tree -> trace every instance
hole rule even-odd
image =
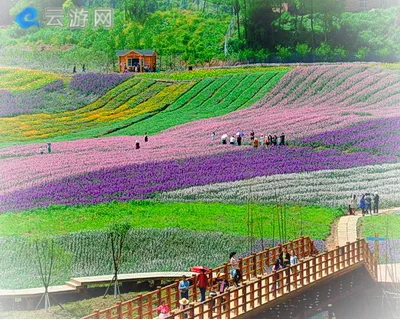
[[[48,289],[52,282],[59,277],[63,276],[71,264],[71,255],[65,253],[62,247],[58,245],[53,237],[46,237],[42,238],[34,239],[34,255],[33,259],[35,260],[37,269],[44,287],[45,291],[40,300],[35,310],[38,308],[44,298],[44,304],[45,312],[50,311],[51,299],[63,309],[60,303],[49,293]]]
[[[110,224],[107,229],[107,236],[112,258],[114,271],[113,277],[103,297],[104,298],[107,294],[110,287],[114,282],[114,298],[120,297],[120,294],[118,282],[118,273],[121,265],[123,261],[124,255],[125,243],[130,230],[132,226],[129,222],[119,222]]]

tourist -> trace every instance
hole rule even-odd
[[[211,138],[213,142],[215,140],[216,134],[215,132],[212,132]]]
[[[127,73],[128,71],[126,63],[124,65],[124,73]]]
[[[285,135],[283,132],[280,137],[280,141],[279,145],[285,145]]]
[[[205,269],[200,269],[201,273],[200,274],[197,278],[197,285],[200,291],[201,297],[200,303],[201,302],[205,301],[205,295],[208,284],[208,277],[205,273]]]
[[[182,279],[179,283],[178,287],[179,293],[180,291],[181,298],[185,298],[188,299],[189,297],[189,290],[190,284],[185,275],[184,276],[183,274]]]
[[[230,139],[230,144],[233,145],[235,144],[235,140],[234,136],[231,136]]]
[[[183,299],[179,300],[179,310],[186,310],[188,306],[189,302],[189,300],[185,298],[181,298]],[[184,317],[186,320],[189,316],[187,312],[184,312]]]
[[[52,148],[51,143],[47,143],[47,150],[49,154],[52,152]]]
[[[233,272],[231,273],[233,276],[235,285],[238,286],[242,276],[241,277],[240,265],[239,267],[239,262],[236,258],[236,252],[232,252],[229,257],[232,269]]]
[[[290,250],[290,266],[292,266],[298,263],[299,262],[294,250]]]
[[[353,199],[352,197],[350,204],[351,212],[352,215],[355,215],[357,207],[357,202],[356,195],[353,195]]]
[[[237,138],[237,145],[240,146],[241,146],[242,142],[242,137],[239,135]]]
[[[311,241],[311,256],[315,256],[319,254],[319,252],[314,243],[314,241]]]
[[[74,65],[73,69],[73,73],[76,73],[76,65]]]
[[[261,135],[259,141],[259,145],[262,146],[263,146],[264,139],[264,135]]]
[[[363,217],[365,214],[365,195],[363,194],[360,200],[359,206],[362,212]]]
[[[147,132],[145,133],[144,142],[148,142],[148,137]]]
[[[136,140],[135,144],[135,148],[136,150],[140,149],[140,144],[138,140]]]
[[[227,143],[228,135],[227,134],[223,134],[221,137],[221,141],[223,145],[226,145]]]
[[[82,66],[82,72],[85,73],[86,71],[86,67],[84,63]]]
[[[377,192],[374,196],[373,201],[373,213],[377,213],[378,215],[379,211],[379,196]]]
[[[258,148],[259,144],[258,140],[256,137],[253,142],[253,146],[254,148]]]
[[[218,287],[218,292],[221,294],[223,294],[229,286],[229,282],[224,278],[223,279],[218,271],[218,273],[216,277],[215,282],[217,283]]]
[[[367,193],[365,197],[365,211],[367,215],[368,213],[372,215],[372,199],[370,195],[370,193]]]
[[[255,138],[255,134],[253,129],[250,134],[250,139],[252,142]]]
[[[283,266],[284,267],[288,267],[290,264],[290,256],[288,252],[287,251],[286,247],[283,247],[281,252],[279,256],[280,261]]]
[[[277,146],[278,140],[277,142],[278,138],[275,134],[272,139],[272,144],[275,146]]]
[[[167,318],[169,315],[170,310],[168,306],[166,304],[165,300],[162,300],[160,306],[156,308],[156,311],[160,313],[159,314],[158,318],[163,319]]]
[[[280,259],[278,258],[275,263],[273,267],[272,268],[272,272],[275,273],[274,278],[273,277],[274,281],[271,290],[272,291],[276,290],[275,289],[280,287],[279,282],[280,284],[279,280],[280,274],[277,274],[278,271],[284,268],[283,267],[283,266]],[[276,286],[274,285],[277,284]]]
[[[39,150],[40,154],[44,154],[44,149],[42,145]]]

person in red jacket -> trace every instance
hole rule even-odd
[[[197,279],[197,286],[198,286],[200,290],[201,298],[200,302],[206,301],[205,300],[205,296],[206,290],[208,286],[208,281],[209,281],[208,277],[205,273],[205,269],[200,269],[201,272]]]

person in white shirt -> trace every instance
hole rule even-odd
[[[212,132],[211,138],[213,142],[215,139],[216,133],[214,132]]]
[[[232,252],[230,255],[230,261],[233,273],[233,275],[234,281],[236,286],[239,286],[239,283],[241,279],[241,274],[240,269],[239,262],[236,258],[236,252]]]
[[[235,144],[235,140],[234,136],[231,136],[230,139],[230,144],[233,145]]]

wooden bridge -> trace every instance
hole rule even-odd
[[[158,287],[157,290],[124,302],[120,302],[114,306],[103,310],[97,310],[93,313],[83,319],[98,318],[116,319],[127,318],[148,319],[158,317],[156,309],[160,304],[161,300],[165,300],[171,311],[169,319],[181,319],[185,318],[196,319],[226,319],[244,317],[247,312],[254,312],[258,307],[272,306],[321,282],[340,276],[362,266],[366,267],[373,279],[377,280],[377,262],[364,239],[356,241],[330,251],[312,256],[312,242],[310,238],[306,237],[269,249],[239,260],[240,267],[243,275],[243,281],[240,287],[230,287],[226,293],[218,295],[203,302],[196,302],[200,296],[196,286],[196,275],[190,279],[192,284],[189,291],[189,300],[193,302],[184,310],[179,310],[180,295],[178,289],[178,282],[165,287]],[[271,273],[271,267],[278,257],[283,247],[294,250],[301,261],[295,266]],[[230,263],[212,269],[210,276],[210,285],[218,272],[229,279]]]

